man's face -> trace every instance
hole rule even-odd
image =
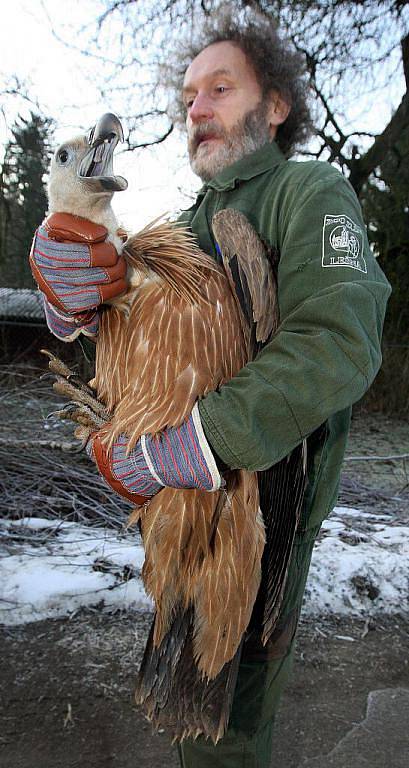
[[[183,97],[187,112],[188,152],[193,171],[204,180],[209,180],[224,168],[261,146],[272,138],[275,132],[270,129],[267,115],[270,104],[262,100],[262,92],[253,68],[240,48],[229,42],[220,42],[208,46],[196,57],[186,71],[183,90]]]

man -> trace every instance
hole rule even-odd
[[[148,498],[167,484],[177,487],[195,487],[194,476],[205,466],[209,491],[220,486],[220,471],[224,466],[262,471],[277,463],[307,438],[308,482],[303,511],[291,559],[277,633],[264,649],[257,641],[244,651],[228,732],[216,746],[202,739],[182,743],[180,761],[185,768],[244,766],[269,768],[271,755],[273,723],[279,699],[291,665],[295,632],[314,542],[321,523],[334,506],[348,430],[351,404],[363,395],[380,366],[380,335],[389,287],[369,249],[359,204],[349,183],[335,170],[324,163],[296,163],[286,159],[309,131],[309,116],[300,61],[273,28],[256,18],[239,25],[226,18],[206,31],[185,72],[182,90],[191,166],[204,183],[196,202],[180,219],[191,226],[203,250],[218,258],[211,227],[212,217],[221,208],[232,207],[244,213],[265,243],[278,254],[278,295],[281,325],[273,340],[230,383],[201,400],[188,422],[191,444],[181,430],[164,430],[163,439],[153,443],[147,438],[127,457],[125,436],[112,458],[110,472],[129,495],[135,487]],[[71,339],[79,333],[97,334],[98,306],[104,299],[104,287],[118,281],[118,265],[113,257],[103,274],[90,272],[99,264],[94,245],[83,242],[75,283],[67,287],[68,274],[63,265],[53,264],[54,278],[45,272],[42,253],[52,260],[56,247],[45,230],[33,248],[32,261],[45,295],[49,326],[62,338]],[[171,448],[178,443],[183,445],[193,473],[180,466]],[[76,301],[78,283],[81,302]]]

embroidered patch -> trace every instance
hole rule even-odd
[[[322,267],[335,267],[339,266],[348,267],[367,273],[367,268],[363,252],[364,235],[362,227],[357,226],[347,215],[325,215],[323,227],[323,239],[322,262]]]

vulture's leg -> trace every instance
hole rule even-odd
[[[47,350],[41,350],[49,359],[49,367],[55,378],[53,389],[59,394],[70,400],[66,407],[52,414],[61,419],[69,419],[83,426],[89,427],[93,431],[101,428],[111,417],[110,413],[96,397],[93,389],[83,382],[78,374],[70,369],[64,362]]]
[[[68,420],[82,426],[88,427],[92,431],[96,431],[102,428],[106,424],[106,420],[96,414],[86,405],[79,405],[74,402],[70,402],[60,410],[55,411],[51,415],[61,420]]]
[[[92,397],[94,396],[94,391],[86,383],[82,381],[81,377],[56,356],[48,350],[40,349],[41,353],[48,357],[49,361],[48,366],[52,373],[72,383],[76,388]]]

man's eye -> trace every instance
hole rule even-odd
[[[225,93],[227,91],[227,87],[222,85],[216,87],[216,91],[219,93]]]
[[[58,160],[63,164],[65,164],[67,162],[69,155],[67,150],[63,149],[58,154]]]

